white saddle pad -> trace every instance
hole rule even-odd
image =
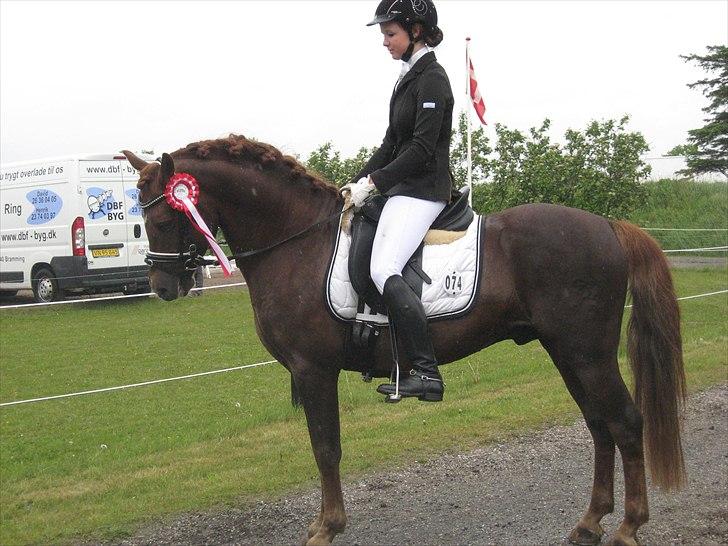
[[[480,271],[480,228],[482,217],[477,215],[468,228],[465,236],[449,244],[435,245],[426,245],[423,250],[423,260],[422,269],[432,280],[431,284],[423,283],[422,292],[422,301],[427,317],[436,318],[464,313],[469,310],[475,298],[475,290]],[[332,313],[339,319],[350,320],[357,318],[358,297],[349,279],[348,268],[348,261],[351,236],[340,229],[328,274],[326,292],[328,304]],[[376,322],[382,321],[370,316]]]

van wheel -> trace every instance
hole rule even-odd
[[[35,298],[35,301],[39,303],[46,303],[59,300],[63,298],[63,293],[58,287],[57,281],[52,271],[46,268],[41,268],[35,273],[32,284]]]

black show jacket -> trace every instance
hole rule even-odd
[[[382,143],[353,181],[369,175],[380,193],[391,196],[401,195],[434,201],[450,201],[452,183],[449,165],[449,156],[454,100],[449,80],[444,69],[437,61],[434,52],[428,52],[420,58],[402,79],[393,94],[390,102],[389,125]]]

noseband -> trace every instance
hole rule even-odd
[[[195,271],[197,267],[208,265],[217,265],[217,260],[206,258],[198,252],[195,244],[190,244],[188,252],[170,253],[166,253],[147,251],[145,257],[145,263],[150,266],[157,264],[178,264],[182,263],[186,271]]]

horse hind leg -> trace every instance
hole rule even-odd
[[[309,539],[316,535],[320,531],[323,524],[324,510],[323,493],[319,512],[312,522],[308,528],[308,537]]]
[[[599,544],[604,533],[600,522],[603,517],[613,511],[614,505],[614,478],[615,444],[607,425],[591,408],[586,394],[579,380],[571,368],[568,361],[559,355],[556,349],[543,344],[551,355],[572,397],[580,408],[594,443],[595,460],[592,491],[590,503],[586,511],[569,535],[569,542],[576,544],[586,546]]]
[[[618,546],[637,546],[636,534],[640,526],[647,522],[649,518],[644,459],[642,418],[633,401],[619,373],[616,357],[590,363],[582,363],[573,370],[585,394],[592,418],[601,423],[600,428],[606,428],[621,454],[624,472],[625,494],[625,506],[624,517],[616,533],[611,538],[608,544]],[[602,437],[606,437],[604,430],[597,433]],[[606,457],[606,451],[601,456]]]
[[[614,478],[615,444],[606,424],[601,419],[585,416],[586,423],[593,439],[595,456],[593,482],[591,498],[588,508],[569,535],[569,542],[585,546],[599,544],[604,533],[601,523],[602,518],[613,511],[614,505]]]
[[[604,530],[600,523],[602,518],[613,511],[614,505],[614,476],[615,446],[614,441],[605,423],[599,419],[586,418],[586,422],[593,439],[595,456],[592,496],[587,510],[570,534],[569,539],[573,543],[581,545],[589,545],[598,544],[604,534]]]
[[[609,428],[619,448],[621,454],[623,465],[625,489],[625,514],[620,526],[609,542],[612,546],[637,546],[636,534],[640,526],[647,522],[649,518],[642,430],[643,432],[642,418],[627,391],[623,385],[623,395],[624,409],[621,420],[614,420],[609,423]]]

